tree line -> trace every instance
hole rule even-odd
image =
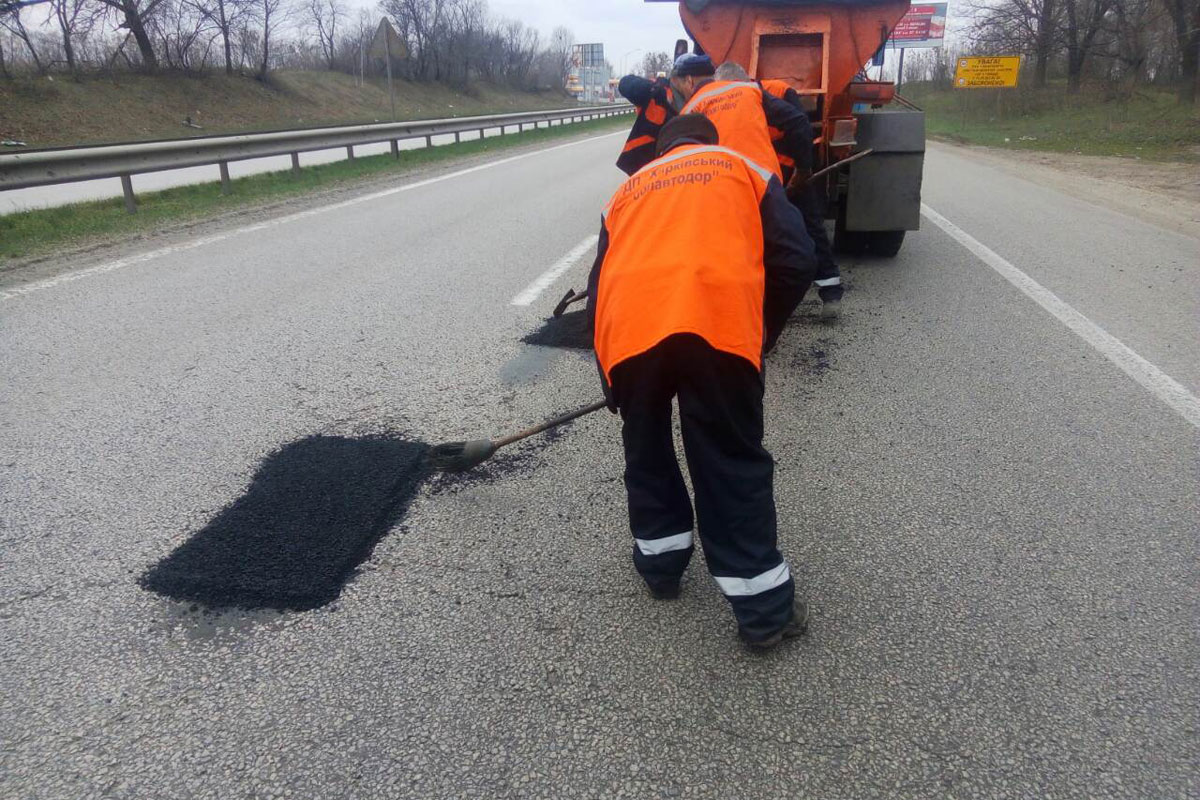
[[[393,55],[393,72],[402,78],[465,85],[476,78],[521,89],[562,88],[571,67],[574,38],[570,30],[559,26],[548,38],[519,21],[493,17],[485,0],[381,0],[376,10],[350,9],[344,0],[0,0],[0,76],[61,72],[75,76],[117,70],[244,74],[263,78],[277,69],[324,69],[356,74],[377,74],[383,63],[381,54],[372,50],[381,18],[388,19],[398,35],[402,52]]]
[[[1065,80],[1068,92],[1077,94],[1088,81],[1129,88],[1141,85],[1177,86],[1180,102],[1196,103],[1200,62],[1200,0],[968,0],[958,9],[970,18],[963,42],[949,49],[908,52],[905,79],[924,79],[950,86],[958,55],[1023,55],[1029,72],[1029,81],[1036,87],[1046,87],[1053,79]]]

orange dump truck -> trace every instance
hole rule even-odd
[[[729,60],[741,64],[756,80],[782,79],[798,91],[813,122],[815,140],[814,171],[870,148],[872,154],[815,180],[828,201],[827,216],[836,221],[834,246],[841,251],[894,256],[902,245],[906,231],[918,229],[925,140],[924,113],[895,94],[894,84],[865,79],[863,70],[910,7],[909,1],[851,0],[685,0],[679,3],[681,19],[697,53],[707,53],[717,65]],[[688,42],[681,40],[676,47],[676,56],[687,50]]]

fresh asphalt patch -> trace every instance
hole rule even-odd
[[[237,607],[247,609],[309,610],[333,602],[378,541],[399,521],[429,472],[426,444],[389,436],[349,437],[314,435],[286,445],[263,460],[246,492],[217,515],[212,521],[140,578],[142,587],[167,597],[216,609]]]
[[[593,332],[587,309],[565,313],[558,317],[550,317],[536,330],[522,338],[523,343],[535,345],[570,349],[593,350]]]

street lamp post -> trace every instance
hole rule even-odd
[[[637,52],[641,52],[642,48],[636,48],[629,51],[622,56],[621,65],[621,77],[627,74],[626,69],[626,60],[628,57],[630,55]]]

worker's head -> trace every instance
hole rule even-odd
[[[710,57],[706,55],[698,55],[685,53],[676,59],[671,76],[671,84],[675,92],[685,100],[689,99],[695,92],[699,85],[713,76],[715,68]]]
[[[733,61],[727,61],[717,67],[714,76],[717,81],[736,81],[741,82],[750,81],[751,78],[743,66]]]
[[[686,144],[715,145],[719,143],[719,135],[715,126],[705,115],[692,113],[673,117],[663,126],[658,136],[656,150],[656,157],[664,154],[675,147]]]

